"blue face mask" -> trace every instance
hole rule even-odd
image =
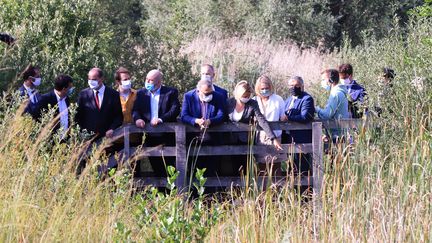
[[[70,96],[73,94],[75,87],[72,87],[68,90],[67,95]]]
[[[151,92],[154,91],[155,87],[156,86],[152,83],[150,83],[146,82],[145,84],[145,88],[149,91]]]
[[[262,89],[264,90],[260,90],[260,94],[264,97],[268,97],[272,94],[271,93],[269,89]]]

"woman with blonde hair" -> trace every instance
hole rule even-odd
[[[257,80],[255,86],[255,91],[256,95],[253,99],[257,101],[260,111],[264,116],[266,120],[270,122],[283,121],[287,120],[285,113],[285,105],[284,101],[281,96],[277,95],[274,91],[274,87],[272,82],[268,76],[262,75]],[[287,159],[287,153],[281,153],[279,154],[271,154],[257,155],[256,160],[261,172],[269,171],[270,168],[272,168],[272,174],[279,176],[281,175],[281,163]],[[273,143],[270,137],[264,131],[259,131],[257,135],[257,144],[262,145],[268,145]],[[281,139],[282,131],[280,130],[274,130],[273,132],[275,136],[274,140],[276,140],[280,143]]]
[[[265,133],[269,140],[269,144],[273,145],[277,150],[282,150],[280,140],[277,140],[275,135],[271,129],[271,128],[263,115],[260,111],[258,104],[256,100],[250,99],[253,92],[252,88],[247,81],[243,80],[236,84],[233,98],[228,99],[227,104],[227,113],[230,121],[235,122],[248,123],[248,124],[252,123],[256,120],[261,128],[263,129],[263,133]],[[242,132],[238,133],[231,133],[230,141],[234,144],[244,144],[253,143],[253,141],[248,141],[249,139],[247,132]],[[245,156],[232,156],[232,162],[234,170],[238,170],[240,166],[245,164],[247,157]]]

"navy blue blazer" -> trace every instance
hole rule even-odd
[[[163,86],[161,86],[158,107],[158,117],[164,122],[176,122],[178,116],[180,112],[180,103],[178,97],[178,90],[174,88]],[[151,113],[150,92],[146,89],[140,89],[137,93],[136,99],[134,103],[132,114],[134,121],[141,119],[146,122],[150,122],[151,118]]]
[[[195,119],[199,119],[202,118],[201,103],[199,98],[197,89],[189,91],[184,95],[183,105],[182,103],[181,120],[183,122],[191,125],[195,125]],[[224,112],[225,108],[224,106],[226,101],[223,96],[223,95],[217,92],[213,92],[213,99],[208,103],[207,116],[206,118],[210,120],[212,125],[216,125],[224,122],[225,116]]]
[[[29,101],[29,102],[26,108],[25,108],[23,113],[28,113],[32,115],[33,116],[32,112],[36,110],[37,108],[37,104],[33,103]],[[29,97],[29,95],[26,90],[24,86],[25,85],[21,85],[18,90],[21,97],[26,96],[28,99]],[[38,101],[40,101],[41,97],[41,94],[38,92],[35,94]]]
[[[226,101],[228,98],[228,91],[218,86],[214,85],[213,85],[216,92],[220,93],[223,97],[224,100]]]
[[[289,121],[297,122],[302,123],[306,123],[310,122],[314,119],[315,111],[314,101],[312,97],[306,92],[301,92],[303,93],[294,100],[294,104],[292,109],[288,109],[293,98],[291,95],[285,102],[285,113]],[[292,138],[295,143],[312,143],[312,130],[291,130],[290,133]]]
[[[100,137],[105,136],[106,131],[120,127],[122,125],[123,117],[119,94],[118,92],[106,86],[105,87],[104,95],[100,109],[97,108],[94,96],[93,90],[89,88],[84,89],[79,93],[78,98],[77,104],[78,104],[76,116],[75,118],[77,123],[80,127],[82,129],[96,133]]]

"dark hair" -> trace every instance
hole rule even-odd
[[[73,81],[73,80],[69,75],[61,74],[57,76],[54,82],[54,86],[55,90],[60,91],[65,88],[68,88]]]
[[[393,69],[389,68],[390,67],[386,67],[382,69],[383,75],[383,77],[391,79],[395,79],[394,78],[396,75]]]
[[[130,75],[130,71],[129,73],[128,69],[124,68],[125,67],[121,67],[115,72],[114,77],[115,81],[120,81],[121,79],[120,75],[123,73],[126,73]]]
[[[329,77],[330,81],[330,83],[335,83],[335,84],[339,83],[339,74],[338,70],[334,69],[327,69],[323,71],[322,74],[326,73]]]
[[[22,80],[25,81],[31,77],[32,77],[36,76],[37,72],[38,69],[39,71],[39,67],[35,66],[34,66],[31,64],[29,64],[24,70],[21,74]]]
[[[347,74],[348,75],[352,75],[353,73],[353,68],[351,64],[343,64],[339,66],[339,73]]]

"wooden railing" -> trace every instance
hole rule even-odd
[[[114,138],[124,137],[124,147],[122,159],[124,165],[128,166],[129,158],[139,159],[148,156],[176,156],[176,161],[175,167],[179,174],[176,181],[176,186],[181,190],[187,186],[187,167],[188,157],[193,156],[187,154],[186,134],[192,132],[200,132],[199,128],[194,127],[180,123],[166,123],[153,127],[148,124],[142,129],[132,125],[127,125],[119,128],[114,131]],[[290,178],[287,176],[271,178],[273,183],[283,183],[290,179],[296,185],[303,185],[312,186],[314,195],[320,195],[322,187],[324,171],[323,160],[323,148],[322,135],[323,128],[329,129],[358,128],[365,125],[365,120],[359,119],[347,119],[345,120],[337,120],[325,121],[317,120],[313,122],[305,124],[289,122],[274,122],[270,123],[273,130],[293,131],[294,130],[312,130],[312,139],[311,143],[299,144],[282,144],[283,152],[288,153],[308,153],[312,154],[312,176],[301,176],[297,178]],[[253,145],[252,150],[249,145],[220,145],[216,146],[201,146],[199,152],[199,156],[213,155],[244,155],[252,152],[254,154],[281,153],[281,151],[276,151],[273,146],[261,145]],[[145,147],[139,150],[130,146],[130,139],[129,135],[135,133],[175,133],[176,146]],[[241,177],[208,177],[205,186],[210,187],[218,186],[222,187],[232,185],[243,186],[245,182]],[[206,132],[212,133],[219,132],[246,132],[251,130],[250,125],[241,123],[224,123],[224,124],[208,128]],[[137,186],[149,185],[160,186],[166,186],[166,178],[149,177],[145,178],[137,178],[135,182]],[[255,179],[259,183],[270,178],[260,177]]]

